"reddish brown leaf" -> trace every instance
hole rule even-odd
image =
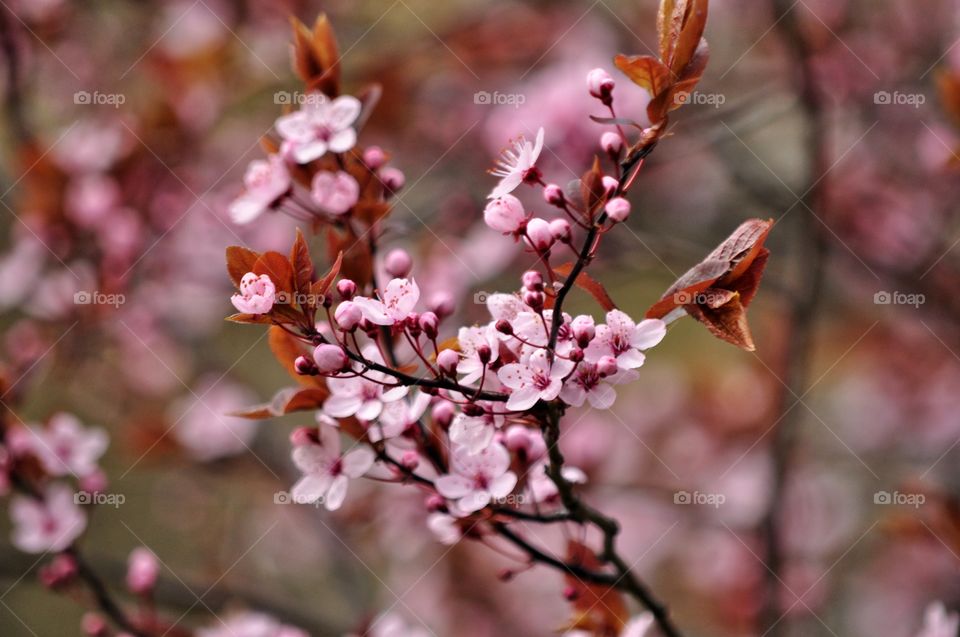
[[[237,313],[227,316],[225,320],[237,323],[250,324],[272,324],[273,320],[269,314],[252,314]]]
[[[294,291],[293,280],[293,269],[288,258],[277,252],[270,251],[259,256],[252,269],[255,274],[260,275],[267,274],[275,286],[278,293],[282,292],[291,293]]]
[[[670,87],[670,69],[652,56],[644,55],[627,56],[619,53],[614,59],[614,64],[636,84],[650,92],[651,98],[655,98]]]
[[[270,349],[276,359],[292,378],[304,386],[316,387],[323,383],[318,377],[301,375],[296,372],[294,362],[298,356],[305,355],[309,353],[306,345],[282,328],[274,326],[269,329],[268,340]]]
[[[605,188],[602,182],[603,174],[598,157],[595,156],[592,168],[582,176],[580,184],[581,196],[587,212],[588,221],[593,219],[596,210],[605,198]]]
[[[609,311],[617,307],[602,283],[592,278],[587,272],[583,271],[578,275],[575,284],[588,293],[596,300],[605,311]],[[573,264],[569,262],[553,268],[554,272],[563,277],[567,277],[572,270]]]
[[[748,351],[754,351],[755,347],[747,321],[745,312],[738,293],[725,291],[712,292],[709,290],[704,293],[704,297],[716,299],[725,296],[730,299],[723,304],[713,303],[693,304],[683,306],[685,311],[692,317],[707,327],[710,332],[720,339]]]
[[[239,246],[229,246],[226,250],[226,261],[228,273],[234,285],[239,287],[242,277],[247,273],[253,271],[254,265],[257,261],[260,255],[257,253],[247,248]]]
[[[579,628],[588,630],[598,635],[619,635],[629,616],[623,596],[614,588],[602,585],[585,583],[577,577],[568,574],[565,578],[568,586],[574,590],[572,605],[577,612],[572,623]],[[600,571],[604,566],[590,548],[575,540],[568,541],[567,562],[592,571]]]
[[[937,86],[941,102],[945,111],[951,118],[956,126],[960,127],[960,75],[948,69],[942,69],[937,72],[936,77]]]
[[[339,252],[336,260],[329,270],[322,279],[314,283],[311,290],[313,295],[317,296],[326,295],[332,284],[339,274],[343,260],[343,252]]]
[[[309,90],[318,90],[330,96],[338,96],[340,79],[339,53],[337,43],[331,26],[325,15],[321,14],[317,17],[312,30],[295,18],[291,18],[294,39],[293,48],[293,64],[295,72],[304,82]]]
[[[311,284],[314,272],[314,266],[310,255],[309,248],[299,227],[296,232],[296,237],[290,253],[289,261],[292,267],[293,273],[294,289],[300,294],[305,296],[310,293]]]

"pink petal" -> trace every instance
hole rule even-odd
[[[323,497],[329,488],[333,478],[328,474],[310,474],[302,477],[294,486],[291,490],[292,499],[297,503],[313,503]]]
[[[491,494],[494,498],[500,499],[504,498],[512,492],[516,485],[518,479],[515,473],[508,471],[494,480],[490,485],[489,490]]]
[[[441,476],[434,482],[438,493],[446,498],[453,499],[463,497],[471,491],[472,485],[467,479],[458,475],[451,474]]]
[[[375,454],[371,449],[364,447],[358,447],[345,454],[342,459],[342,469],[344,474],[351,478],[358,478],[368,471],[373,466],[375,459]]]
[[[340,508],[345,498],[349,481],[345,475],[340,475],[333,480],[325,496],[324,502],[325,508],[329,511],[334,511]]]

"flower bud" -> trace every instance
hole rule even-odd
[[[469,417],[481,417],[485,415],[485,409],[481,406],[475,403],[469,403],[462,406],[462,410],[464,414]]]
[[[619,182],[613,177],[608,175],[602,176],[602,184],[606,194],[608,196],[614,192],[615,192],[619,185]]]
[[[299,427],[293,430],[290,435],[290,441],[293,446],[303,446],[317,443],[319,439],[317,429],[316,427]]]
[[[543,291],[543,278],[540,272],[533,270],[529,270],[523,274],[522,279],[523,287],[532,291]]]
[[[392,278],[406,278],[410,272],[413,264],[412,259],[409,254],[403,249],[397,248],[389,252],[386,256],[384,263],[385,270]]]
[[[364,164],[369,168],[373,170],[377,170],[385,164],[386,160],[386,153],[378,146],[373,145],[365,149],[362,156]]]
[[[522,226],[526,217],[526,213],[520,200],[510,194],[506,194],[489,202],[484,211],[484,221],[490,228],[503,233],[510,233],[517,232]]]
[[[549,226],[552,234],[556,241],[559,241],[565,243],[569,242],[571,238],[571,227],[568,221],[561,218],[550,221]]]
[[[81,629],[84,635],[91,637],[104,637],[109,634],[108,630],[109,626],[103,617],[96,613],[88,612],[81,617]]]
[[[617,373],[618,369],[618,364],[616,358],[609,356],[603,356],[596,362],[598,374],[602,377],[606,377]]]
[[[336,321],[340,329],[347,332],[351,332],[355,330],[363,318],[362,312],[358,306],[351,301],[343,301],[337,308],[334,315]]]
[[[97,469],[80,477],[78,485],[80,490],[92,493],[100,493],[105,491],[109,484],[107,475],[102,469],[98,468]]]
[[[615,222],[623,222],[629,217],[631,210],[631,205],[628,200],[622,197],[615,197],[607,202],[605,206],[605,210],[609,218]]]
[[[581,362],[584,358],[584,354],[583,350],[578,348],[574,348],[569,352],[568,356],[569,360],[575,363]]]
[[[565,197],[563,191],[559,185],[551,183],[546,186],[543,191],[543,197],[547,204],[558,206],[562,206],[565,201]]]
[[[128,561],[128,568],[125,581],[129,590],[138,595],[145,595],[151,592],[156,584],[160,571],[160,565],[155,553],[144,547],[138,547],[131,552]]]
[[[336,289],[342,300],[347,301],[353,298],[357,291],[357,286],[355,282],[349,279],[341,279],[337,284]]]
[[[454,300],[450,294],[443,292],[439,292],[434,295],[427,304],[428,308],[437,315],[437,317],[441,320],[453,314],[455,307]]]
[[[406,450],[401,457],[400,464],[409,471],[415,470],[419,465],[420,461],[419,454],[414,450]]]
[[[495,327],[497,331],[503,334],[508,335],[513,335],[513,326],[507,319],[501,319],[496,322]]]
[[[318,375],[319,370],[314,362],[310,358],[301,355],[296,358],[294,362],[294,368],[297,374],[304,375]]]
[[[605,101],[609,101],[615,85],[614,79],[603,68],[596,68],[587,73],[586,80],[589,93],[594,97]]]
[[[339,372],[343,370],[347,367],[349,361],[347,356],[342,347],[331,344],[320,344],[315,349],[313,353],[313,358],[320,374],[329,374]]]
[[[482,344],[476,348],[476,352],[479,360],[481,364],[485,365],[489,363],[491,359],[492,355],[492,351],[489,345]]]
[[[548,222],[540,218],[533,218],[527,223],[526,234],[529,243],[537,252],[544,252],[548,251],[555,241]]]
[[[579,598],[579,594],[575,586],[569,585],[563,589],[562,596],[568,601],[572,602]]]
[[[387,191],[391,193],[395,193],[402,189],[405,183],[405,177],[403,172],[398,169],[391,167],[386,167],[380,171],[379,176]]]
[[[444,498],[438,494],[434,493],[427,497],[425,503],[426,508],[429,512],[446,511],[446,502]]]
[[[419,316],[419,327],[428,338],[435,339],[438,333],[439,319],[436,313],[428,311]]]
[[[571,323],[572,334],[580,348],[585,348],[595,336],[595,323],[593,317],[585,315],[578,315]]]
[[[62,553],[55,556],[53,560],[39,571],[39,579],[42,585],[51,589],[59,589],[72,583],[78,572],[78,567],[74,558],[70,554]]]
[[[620,135],[610,131],[602,133],[600,140],[600,147],[612,157],[617,157],[622,149],[623,141]]]
[[[440,400],[433,408],[431,414],[434,423],[442,429],[447,430],[450,426],[456,414],[454,404],[446,400]]]
[[[526,290],[523,294],[523,302],[537,312],[543,308],[545,300],[544,294],[541,292]]]
[[[458,353],[452,349],[444,349],[437,355],[437,365],[441,373],[442,374],[449,377],[454,377],[456,373],[456,369],[459,363],[460,358]]]

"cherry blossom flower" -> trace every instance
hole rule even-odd
[[[535,165],[543,148],[544,136],[544,129],[540,126],[534,145],[526,141],[522,136],[515,141],[512,148],[505,149],[497,161],[495,167],[490,173],[501,178],[498,184],[489,195],[489,199],[497,199],[510,193],[533,174],[536,169]]]
[[[493,324],[481,327],[461,327],[458,332],[458,342],[463,356],[459,362],[456,370],[458,374],[462,375],[461,384],[469,385],[479,379],[487,365],[491,364],[497,361],[499,353],[499,336]],[[486,366],[481,358],[479,351],[483,352],[486,359]]]
[[[272,206],[290,190],[292,184],[290,175],[282,157],[276,154],[270,154],[267,160],[255,160],[250,163],[244,177],[245,192],[230,204],[228,211],[234,223],[241,224],[249,223]]]
[[[323,412],[329,416],[336,418],[355,416],[361,420],[372,421],[379,417],[385,404],[399,400],[406,396],[409,388],[405,386],[399,386],[386,389],[382,383],[389,381],[389,377],[382,373],[367,369],[362,376],[338,377],[334,376],[327,378],[327,385],[331,393],[323,405]],[[371,345],[363,349],[364,359],[383,364],[382,358],[375,346]]]
[[[10,502],[10,515],[14,526],[12,540],[15,547],[24,552],[31,553],[58,552],[67,549],[83,532],[87,523],[86,515],[75,503],[73,490],[65,484],[55,483],[47,488],[41,499],[25,496],[15,496]]]
[[[916,637],[956,637],[960,625],[960,616],[955,612],[948,612],[942,602],[937,601],[931,604],[926,608],[923,627]]]
[[[474,417],[463,414],[458,414],[451,425],[449,432],[450,440],[457,445],[461,445],[471,454],[477,454],[489,446],[494,437],[495,429],[491,422],[482,417]]]
[[[357,447],[345,453],[341,453],[341,442],[338,428],[323,423],[319,425],[317,442],[299,445],[294,448],[292,456],[295,465],[304,475],[293,487],[291,494],[296,503],[311,503],[322,499],[326,509],[332,511],[340,508],[346,495],[349,479],[361,477],[375,462],[375,453],[367,447]]]
[[[435,481],[437,491],[446,498],[456,501],[457,506],[466,513],[471,513],[482,509],[495,499],[502,499],[511,493],[517,482],[517,475],[510,471],[510,454],[504,446],[498,443],[494,443],[476,454],[472,454],[464,447],[455,448],[452,454],[451,465],[452,473],[441,476]]]
[[[663,339],[666,333],[666,324],[658,319],[646,319],[637,324],[626,314],[619,310],[612,310],[606,314],[606,324],[596,326],[596,335],[585,351],[586,360],[594,362],[605,356],[613,356],[621,369],[633,369],[643,365],[645,358],[641,351],[653,347]]]
[[[160,564],[155,554],[145,547],[137,547],[130,554],[127,564],[126,584],[129,590],[136,594],[145,594],[150,592],[156,584],[160,571]]]
[[[252,272],[248,272],[242,277],[240,285],[240,293],[232,296],[230,300],[239,312],[247,314],[265,314],[270,312],[276,300],[276,287],[268,275],[262,274],[258,276]]]
[[[566,359],[556,358],[551,366],[548,360],[546,351],[538,349],[529,358],[526,363],[512,363],[504,366],[498,372],[498,377],[504,386],[513,390],[506,404],[507,410],[522,411],[529,409],[540,400],[549,401],[557,398],[563,387],[562,379],[573,370],[574,363]]]
[[[41,462],[46,472],[54,476],[72,475],[79,478],[93,474],[98,468],[98,461],[108,447],[109,439],[105,431],[99,428],[85,429],[80,421],[75,416],[65,413],[58,413],[51,417],[45,428],[34,431],[36,443],[33,450]]]
[[[276,130],[284,140],[286,149],[297,163],[304,164],[319,158],[328,151],[341,153],[351,149],[356,144],[356,132],[352,127],[363,108],[360,101],[353,96],[341,96],[331,101],[319,94],[311,94],[299,110],[279,118],[276,123]]]
[[[585,401],[589,401],[590,405],[597,409],[608,409],[613,405],[616,399],[616,393],[612,385],[621,383],[636,379],[638,375],[631,370],[622,370],[618,373],[610,376],[604,376],[596,363],[585,362],[580,364],[570,378],[566,381],[559,397],[568,404],[577,407],[582,406]]]
[[[452,545],[457,543],[462,537],[461,528],[457,525],[455,517],[445,513],[436,512],[429,515],[427,519],[427,527],[439,543],[446,545]]]
[[[492,229],[502,233],[514,233],[520,229],[526,219],[526,213],[520,200],[510,194],[504,194],[489,201],[484,210],[484,222]]]
[[[231,614],[222,619],[218,619],[212,626],[196,630],[197,637],[309,637],[306,632],[298,628],[283,624],[273,617],[264,613],[248,611]]]
[[[190,394],[175,403],[170,409],[170,417],[174,423],[172,432],[175,439],[190,458],[202,462],[208,462],[249,451],[250,445],[257,431],[256,421],[229,414],[248,407],[256,401],[256,396],[244,386],[227,379],[221,379],[213,374],[199,378]]]
[[[431,398],[428,394],[419,391],[412,400],[398,400],[384,404],[383,408],[378,420],[378,426],[371,428],[369,432],[371,440],[375,442],[381,439],[391,440],[400,436],[416,425],[430,404]]]
[[[327,171],[320,171],[313,177],[311,195],[314,202],[325,212],[336,215],[342,215],[356,205],[359,197],[359,185],[353,177],[344,171],[331,172]]]
[[[528,471],[527,492],[533,502],[538,503],[544,503],[551,502],[558,498],[559,493],[555,484],[546,473],[547,463],[545,459],[533,465]],[[575,484],[583,484],[587,482],[587,476],[581,469],[567,465],[562,468],[561,475],[569,482]]]
[[[419,288],[414,279],[392,279],[387,285],[381,296],[382,300],[364,297],[355,297],[353,302],[362,312],[365,318],[372,323],[380,325],[392,325],[404,321],[413,310],[420,296]]]

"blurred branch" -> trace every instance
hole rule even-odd
[[[3,53],[6,70],[6,85],[7,89],[4,101],[4,108],[5,116],[12,135],[19,145],[25,144],[32,140],[23,110],[20,57],[16,41],[16,34],[11,9],[5,6],[0,11],[0,49]]]
[[[807,124],[804,148],[810,168],[809,185],[805,188],[797,218],[799,226],[794,235],[800,280],[794,293],[788,297],[787,330],[781,380],[783,385],[779,398],[779,414],[773,434],[772,455],[774,470],[770,508],[762,523],[767,552],[766,596],[762,616],[762,630],[772,637],[787,633],[788,621],[781,622],[779,604],[783,570],[787,557],[781,542],[781,508],[801,418],[802,411],[794,408],[806,389],[811,358],[814,323],[821,297],[824,279],[824,267],[830,243],[818,225],[826,212],[828,153],[825,137],[826,125],[824,107],[816,82],[811,49],[802,31],[794,5],[788,0],[772,0],[774,18],[786,42],[797,73],[797,89]]]

